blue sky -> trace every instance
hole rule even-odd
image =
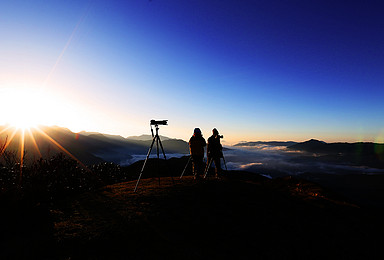
[[[22,117],[25,113],[39,124],[53,124],[67,127],[74,131],[97,131],[125,136],[149,133],[149,119],[169,119],[169,126],[161,128],[161,134],[188,140],[195,127],[200,127],[207,138],[213,127],[218,128],[228,142],[264,140],[289,140],[302,141],[313,138],[329,141],[371,141],[384,142],[383,100],[384,94],[384,4],[379,1],[142,1],[5,1],[0,2],[0,96],[9,96],[10,89],[18,88],[27,94],[31,88],[43,99],[35,98],[40,108],[34,111],[26,100],[9,100],[3,106],[18,103],[19,110],[28,112],[8,113],[1,123],[9,123],[13,117]]]

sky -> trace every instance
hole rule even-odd
[[[224,136],[223,144],[232,144],[242,141],[304,141],[312,138],[330,142],[355,141],[384,142],[384,15],[384,1],[220,1],[132,0],[128,1],[80,0],[73,1],[39,0],[30,1],[14,0],[1,0],[0,6],[0,124],[29,125],[56,125],[66,127],[75,132],[90,131],[127,136],[150,134],[150,119],[168,119],[168,126],[160,126],[160,135],[188,140],[195,127],[199,127],[207,139],[214,127]]]

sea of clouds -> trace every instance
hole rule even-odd
[[[306,173],[350,174],[384,174],[384,169],[378,169],[362,166],[356,166],[345,163],[344,164],[324,161],[320,160],[315,154],[310,154],[299,151],[293,151],[284,146],[262,145],[257,146],[229,147],[224,152],[225,163],[222,159],[222,167],[225,169],[225,164],[228,170],[243,170],[260,174],[272,178],[293,175],[298,175]],[[129,165],[137,161],[144,160],[147,155],[132,155],[131,157],[121,162],[121,166]],[[190,154],[166,154],[167,159],[175,157],[178,158],[183,156],[187,156]],[[156,153],[151,153],[150,158],[157,158]],[[161,153],[159,158],[164,158]]]
[[[134,163],[141,160],[145,160],[147,156],[148,155],[143,155],[137,154],[139,155],[131,155],[131,158],[126,159],[122,161],[121,161],[120,165],[122,166],[126,166]],[[171,153],[166,153],[166,159],[175,158],[179,158],[184,156],[188,156],[189,154]],[[157,154],[155,152],[150,154],[149,158],[157,158]],[[159,155],[160,159],[164,159],[164,157],[162,153]]]
[[[320,160],[316,154],[311,154],[299,151],[293,151],[284,146],[259,145],[261,146],[247,147],[231,147],[225,154],[228,170],[244,170],[261,174],[273,177],[277,177],[289,175],[299,175],[305,173],[318,173],[341,174],[375,174],[384,173],[384,169],[378,169],[362,166],[356,166],[345,163],[337,163]]]

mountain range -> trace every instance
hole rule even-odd
[[[379,154],[384,152],[384,144],[367,142],[345,143],[347,142],[328,143],[314,139],[300,143],[297,143],[287,147],[290,149],[305,150],[303,151],[322,153],[358,153]]]
[[[289,141],[257,141],[253,142],[241,142],[237,144],[236,144],[233,146],[239,147],[243,146],[250,147],[263,145],[272,146],[289,146],[297,144],[297,142]]]
[[[323,160],[337,162],[349,163],[353,165],[362,166],[366,166],[376,168],[384,169],[384,144],[378,143],[363,142],[349,143],[326,143],[326,142],[313,139],[305,142],[295,144],[287,147],[287,149],[294,150],[302,151],[314,154],[316,154],[316,156],[319,160]]]
[[[237,147],[245,147],[254,148],[255,150],[273,147],[286,147],[281,152],[288,151],[292,155],[286,163],[292,163],[297,165],[310,164],[315,165],[324,164],[329,164],[345,166],[353,166],[375,168],[380,169],[384,169],[384,144],[380,143],[362,142],[348,143],[344,142],[330,143],[318,140],[312,139],[307,141],[298,143],[294,142],[268,141],[243,142],[233,145]],[[285,170],[281,166],[279,170]],[[268,168],[268,172],[272,169]],[[342,171],[341,167],[338,171]]]
[[[106,161],[121,164],[131,160],[134,156],[139,155],[143,156],[147,154],[152,141],[152,135],[133,136],[125,138],[118,135],[112,135],[93,132],[85,132],[75,133],[66,128],[54,126],[51,127],[43,126],[26,131],[19,130],[5,126],[0,126],[0,148],[7,142],[7,151],[12,151],[20,153],[21,148],[22,138],[24,135],[25,164],[40,158],[48,158],[57,153],[62,152],[76,158],[83,163],[89,165]],[[276,146],[286,146],[288,150],[305,152],[312,154],[316,154],[316,159],[320,161],[328,161],[384,169],[384,144],[362,142],[354,143],[327,143],[319,140],[311,139],[311,140],[299,143],[293,142],[270,141],[244,142],[234,145],[239,147]],[[160,136],[166,154],[188,154],[189,150],[188,143],[183,140]],[[156,154],[156,145],[153,146],[152,154]]]
[[[35,160],[41,157],[46,158],[60,152],[72,155],[84,164],[93,164],[105,161],[117,163],[119,164],[129,159],[134,155],[146,155],[151,144],[152,140],[151,135],[145,135],[125,138],[121,136],[104,134],[93,132],[85,132],[75,133],[66,128],[54,126],[52,127],[40,126],[24,132],[24,142],[25,160],[26,162]],[[8,128],[5,126],[0,126],[0,147],[7,142],[7,150],[20,152],[20,145],[22,142],[23,131],[12,128]],[[173,139],[166,137],[160,137],[166,154],[172,153],[185,154],[189,152],[188,143],[179,139]],[[156,145],[153,146],[152,154],[156,154]]]

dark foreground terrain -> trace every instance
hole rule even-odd
[[[384,255],[382,236],[384,232],[383,215],[379,209],[362,207],[347,201],[330,191],[310,182],[291,178],[270,180],[257,175],[240,172],[228,172],[225,178],[218,180],[211,178],[204,181],[195,181],[189,176],[178,178],[162,177],[159,185],[158,178],[143,179],[136,194],[132,192],[137,181],[131,181],[105,186],[97,190],[70,196],[50,203],[24,204],[22,199],[10,204],[3,198],[0,224],[1,232],[1,244],[0,259],[218,259],[222,258],[231,259],[383,259]]]

